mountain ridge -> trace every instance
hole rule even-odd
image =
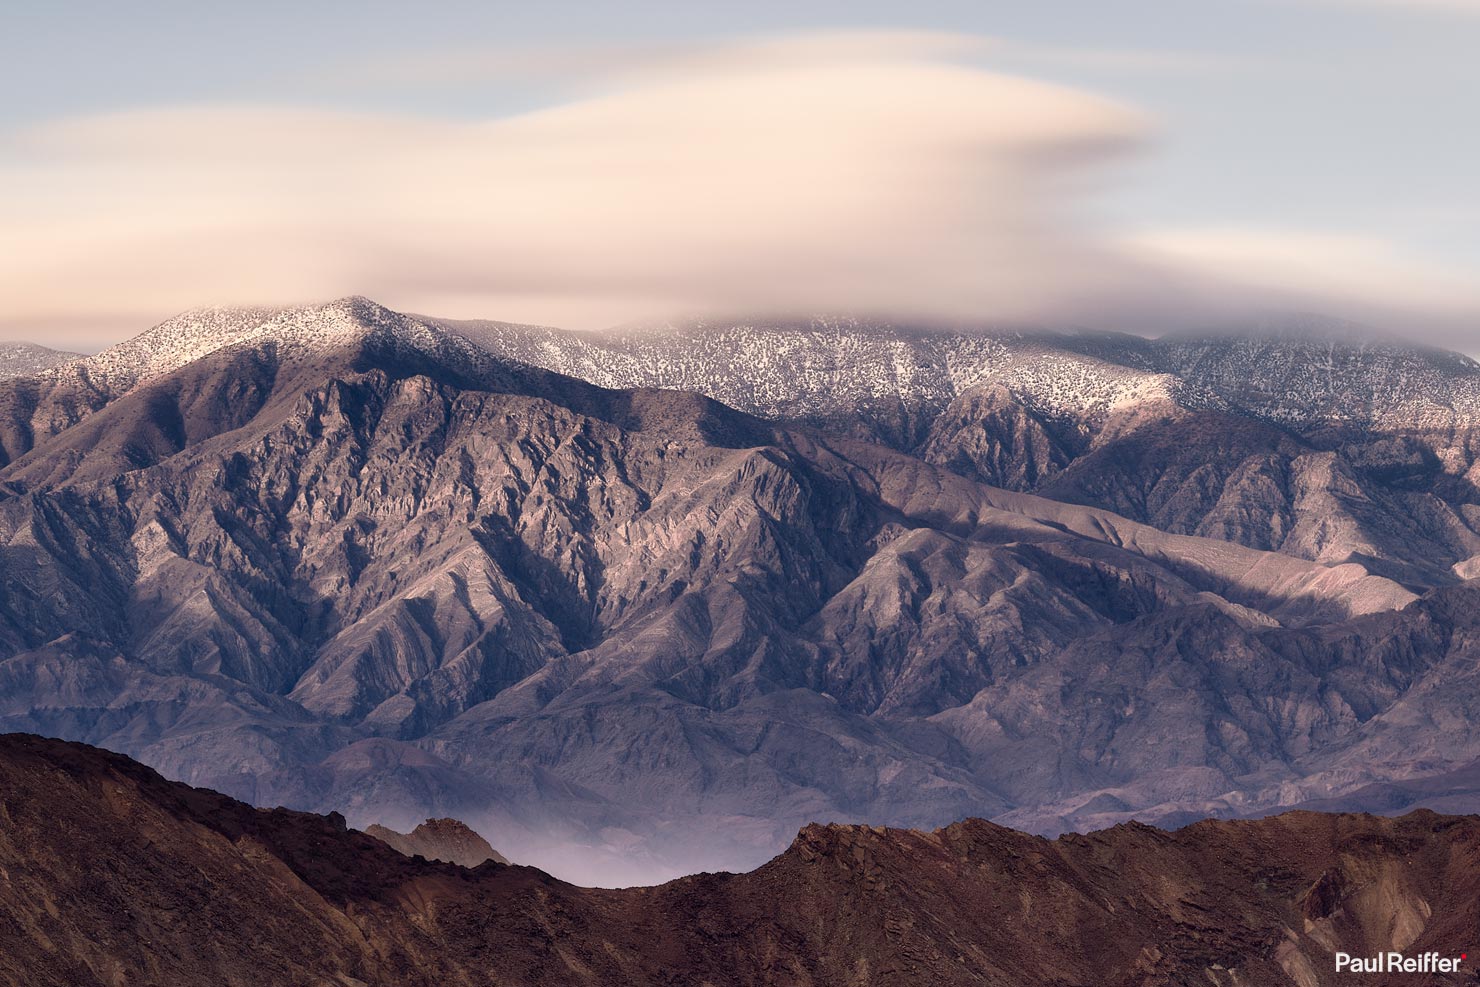
[[[1324,562],[1360,561],[1417,590],[1453,583],[1480,557],[1480,368],[1460,355],[1378,339],[1339,344],[1329,324],[1313,339],[1308,317],[1281,334],[1276,323],[1242,337],[1177,335],[1155,340],[1104,333],[932,330],[842,319],[778,323],[726,323],[579,333],[505,323],[463,322],[395,313],[353,296],[324,306],[235,314],[236,328],[223,333],[217,309],[183,314],[152,333],[156,341],[185,333],[215,341],[170,355],[159,367],[175,366],[210,346],[292,336],[298,346],[327,326],[343,333],[359,311],[410,350],[475,367],[492,358],[550,370],[609,388],[665,388],[699,393],[770,421],[877,441],[986,483],[1113,511],[1167,531],[1213,537]],[[0,443],[10,459],[29,439],[71,424],[152,372],[148,348],[135,340],[75,366],[74,395],[51,400],[10,429],[20,436]]]
[[[138,336],[81,360],[90,375],[136,382],[173,370],[207,353],[257,340],[333,346],[373,328],[426,345],[431,330],[484,351],[619,389],[655,387],[703,393],[759,417],[801,420],[808,411],[785,412],[780,395],[747,394],[698,363],[673,362],[666,357],[685,348],[744,354],[746,372],[762,371],[819,341],[834,347],[855,340],[875,340],[894,360],[870,345],[837,360],[826,383],[813,383],[807,363],[786,383],[803,393],[841,395],[849,400],[895,398],[944,403],[987,380],[1008,380],[1033,397],[1040,413],[1100,414],[1120,401],[1137,399],[1138,391],[1117,392],[1104,373],[1166,381],[1186,407],[1232,408],[1229,396],[1246,390],[1252,366],[1276,359],[1284,376],[1320,355],[1330,373],[1304,396],[1287,390],[1292,406],[1243,402],[1242,410],[1276,422],[1364,420],[1363,410],[1389,417],[1407,407],[1390,396],[1407,391],[1438,395],[1470,414],[1480,407],[1480,364],[1460,354],[1378,338],[1356,342],[1342,340],[1330,329],[1317,336],[1308,319],[1285,328],[1273,321],[1254,334],[1186,332],[1155,339],[1125,334],[1084,331],[919,328],[841,317],[747,323],[715,322],[585,331],[479,320],[453,320],[396,313],[360,295],[327,303],[286,308],[225,307],[189,310]],[[1379,393],[1333,408],[1327,402],[1357,373],[1371,370],[1419,377],[1419,387],[1400,380],[1384,401]],[[1084,375],[1076,382],[1035,380],[1034,362],[1049,354],[1071,363],[1056,370]],[[845,364],[861,367],[851,385],[837,375]],[[781,348],[767,355],[757,346],[767,338]],[[607,365],[596,367],[594,353],[605,356]]]

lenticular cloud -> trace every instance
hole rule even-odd
[[[951,35],[876,33],[794,38],[708,49],[613,73],[591,95],[537,111],[489,119],[417,118],[278,106],[204,106],[142,110],[52,124],[0,137],[0,291],[7,300],[0,333],[85,343],[139,328],[186,307],[214,304],[282,304],[362,292],[405,310],[588,327],[678,315],[830,313],[997,323],[1080,324],[1152,330],[1252,307],[1314,307],[1355,318],[1382,317],[1346,303],[1365,298],[1396,312],[1414,295],[1409,267],[1353,272],[1345,253],[1305,249],[1330,237],[1276,238],[1271,260],[1208,250],[1208,236],[1174,231],[1116,231],[1090,221],[1115,162],[1146,150],[1154,128],[1139,111],[1087,92],[997,73],[978,66],[991,44]],[[1260,235],[1236,231],[1218,244],[1260,242]],[[1474,292],[1450,307],[1480,311]],[[1305,254],[1288,263],[1292,243]]]
[[[1076,202],[1101,162],[1139,146],[1149,125],[1138,113],[1093,95],[941,60],[958,50],[937,38],[879,35],[754,44],[692,57],[667,70],[626,78],[598,96],[511,118],[448,121],[271,107],[202,107],[143,111],[73,121],[10,137],[4,182],[21,193],[3,206],[0,240],[10,320],[78,322],[221,301],[277,301],[369,288],[403,306],[517,316],[547,311],[564,320],[605,322],[679,306],[843,308],[1017,317],[1097,296],[1130,274],[1119,260],[1071,227]]]

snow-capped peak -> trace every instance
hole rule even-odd
[[[367,328],[356,310],[374,304],[354,297],[322,305],[287,308],[212,307],[186,311],[143,333],[83,360],[77,368],[97,382],[124,389],[169,373],[214,352],[245,344],[272,341],[280,344],[333,346],[361,337]]]
[[[299,354],[336,349],[375,337],[409,348],[474,365],[491,360],[491,355],[464,339],[450,334],[413,317],[394,312],[366,298],[352,295],[323,304],[283,308],[213,307],[186,311],[135,337],[53,372],[83,376],[95,385],[118,393],[168,374],[210,354],[239,347],[273,343],[281,354]]]

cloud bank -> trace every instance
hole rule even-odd
[[[1161,328],[1269,305],[1316,307],[1337,299],[1350,316],[1434,306],[1404,289],[1409,267],[1368,244],[1360,274],[1339,274],[1352,245],[1309,236],[1261,241],[1258,232],[1115,231],[1094,220],[1097,196],[1156,139],[1153,122],[1135,109],[1087,92],[987,71],[970,61],[982,43],[944,34],[870,34],[795,38],[723,47],[624,76],[603,94],[512,117],[475,121],[374,115],[274,106],[201,106],[145,110],[52,123],[0,138],[0,336],[85,345],[116,338],[195,304],[298,302],[358,292],[405,310],[593,328],[637,319],[732,312],[848,312],[928,320]],[[1464,285],[1446,285],[1440,313],[1480,311]],[[1321,276],[1290,279],[1292,249]]]

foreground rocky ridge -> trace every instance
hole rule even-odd
[[[927,832],[856,826],[808,826],[779,857],[748,874],[701,874],[656,887],[603,892],[571,886],[530,868],[486,863],[475,869],[407,857],[330,817],[260,809],[171,782],[123,757],[83,746],[21,735],[0,736],[0,983],[28,987],[298,983],[573,987],[577,985],[705,983],[720,987],[871,985],[1236,985],[1271,987],[1392,982],[1334,972],[1334,951],[1366,956],[1389,950],[1459,957],[1480,930],[1480,820],[1421,812],[1400,819],[1295,813],[1254,822],[1204,822],[1173,833],[1136,825],[1050,841],[974,820]],[[1455,977],[1404,978],[1417,985],[1472,981],[1471,960]]]

